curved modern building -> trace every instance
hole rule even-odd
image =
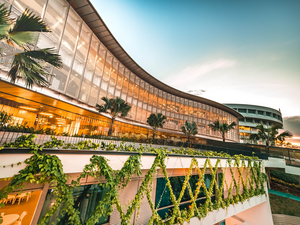
[[[225,105],[177,90],[163,83],[149,74],[131,58],[113,36],[91,3],[87,0],[36,0],[28,1],[24,0],[6,1],[0,0],[11,8],[11,14],[14,18],[28,8],[41,17],[54,32],[41,34],[35,48],[55,48],[62,57],[63,63],[63,69],[48,68],[54,75],[51,79],[51,84],[49,88],[34,87],[32,90],[26,89],[21,80],[14,84],[9,83],[6,76],[8,69],[7,64],[1,67],[0,94],[0,111],[7,111],[14,116],[15,124],[24,124],[40,129],[49,128],[60,134],[74,135],[79,134],[107,134],[110,122],[109,115],[96,113],[95,104],[102,104],[102,97],[121,97],[133,106],[127,118],[118,119],[115,126],[114,135],[130,137],[134,135],[145,139],[152,132],[150,127],[146,124],[147,117],[152,113],[162,113],[168,118],[163,129],[159,130],[158,137],[163,138],[179,139],[183,138],[180,128],[186,120],[196,122],[198,126],[198,138],[204,138],[221,140],[221,135],[217,132],[213,132],[207,125],[218,119],[223,122],[236,122],[243,117],[239,112]],[[239,142],[238,127],[228,133],[227,140]],[[11,58],[0,59],[5,63],[11,62]],[[9,51],[8,47],[2,43],[2,49]]]
[[[283,125],[282,115],[280,111],[280,110],[273,109],[268,107],[254,105],[238,104],[224,104],[232,108],[242,114],[245,117],[239,119],[239,124],[240,142],[243,143],[248,143],[252,142],[249,139],[251,133],[257,133],[257,129],[255,127],[259,124],[263,124],[267,127],[274,126],[272,125],[278,124]]]

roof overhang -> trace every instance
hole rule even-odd
[[[81,17],[99,39],[114,56],[126,67],[130,70],[136,75],[145,81],[157,88],[176,96],[195,101],[209,105],[223,110],[239,118],[245,118],[235,110],[220,103],[204,98],[189,94],[174,88],[165,84],[152,76],[136,63],[122,47],[114,37],[98,13],[89,0],[69,0],[68,2]]]

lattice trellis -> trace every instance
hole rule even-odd
[[[119,199],[119,194],[127,185],[134,174],[141,176],[141,170],[140,155],[130,156],[121,170],[115,171],[109,166],[107,160],[102,156],[94,155],[90,160],[91,163],[85,166],[83,173],[77,179],[72,181],[74,188],[78,186],[81,178],[88,176],[96,178],[104,176],[107,182],[98,185],[109,189],[101,200],[85,224],[90,225],[95,224],[100,217],[110,215],[113,210],[113,206],[115,205],[120,214],[121,224],[129,224],[132,218],[133,213],[137,209],[138,213],[142,203],[142,199],[146,196],[152,212],[149,224],[172,224],[177,223],[181,224],[185,221],[189,222],[192,217],[196,217],[200,219],[206,216],[209,211],[220,208],[225,208],[232,204],[245,201],[251,197],[265,194],[265,189],[266,175],[263,171],[263,167],[261,161],[241,160],[239,158],[231,159],[227,159],[226,166],[222,167],[220,159],[217,159],[214,166],[209,158],[206,159],[203,168],[199,167],[197,158],[193,158],[187,172],[178,198],[174,194],[165,163],[167,155],[162,151],[158,151],[155,159],[151,167],[146,174],[139,189],[134,197],[127,206],[126,213]],[[162,172],[166,181],[166,187],[169,191],[171,201],[174,206],[172,213],[169,218],[165,219],[160,217],[152,199],[153,181],[157,176],[158,169]],[[180,210],[179,206],[186,189],[187,189],[191,199],[189,208],[184,210]],[[189,180],[194,170],[199,178],[194,194],[190,185]],[[206,197],[206,201],[203,205],[197,206],[196,200],[201,188],[202,187]],[[209,188],[206,187],[204,177],[207,168],[211,171],[212,179]],[[220,167],[223,175],[219,186],[216,179],[218,171]],[[74,209],[67,212],[71,221],[73,217],[79,217],[79,213],[74,213]],[[232,178],[229,184],[226,180],[226,174],[228,167]],[[225,186],[228,191],[228,197],[224,198],[223,190]],[[215,190],[216,198],[214,202],[210,201],[213,194]],[[36,175],[44,171],[35,171]],[[243,175],[243,171],[247,171],[244,179]],[[233,189],[236,192],[233,196]]]

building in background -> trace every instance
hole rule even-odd
[[[245,117],[239,119],[239,124],[240,142],[243,143],[253,143],[249,139],[251,133],[257,133],[257,129],[255,127],[259,124],[263,124],[267,127],[274,126],[272,125],[278,124],[283,125],[283,121],[281,112],[278,110],[267,107],[254,105],[242,104],[224,104],[234,109],[243,115]],[[260,142],[257,144],[266,144],[261,142]]]
[[[151,135],[151,129],[146,122],[148,116],[152,113],[161,113],[167,117],[167,121],[157,134],[158,139],[185,140],[180,128],[186,120],[196,122],[198,127],[198,139],[208,139],[221,140],[221,134],[210,129],[207,125],[216,120],[229,123],[238,121],[243,116],[228,106],[203,98],[179,91],[161,82],[149,74],[134,61],[126,52],[113,36],[90,2],[75,0],[68,1],[64,0],[17,0],[13,1],[7,0],[0,0],[0,4],[5,3],[11,10],[11,17],[18,17],[27,7],[43,19],[53,32],[41,34],[35,48],[55,48],[62,57],[63,63],[63,69],[49,68],[53,75],[50,87],[46,88],[33,87],[32,91],[26,88],[20,79],[15,85],[8,82],[6,75],[12,58],[6,57],[1,59],[2,64],[0,78],[0,111],[4,110],[14,116],[14,125],[25,125],[37,129],[52,129],[56,134],[72,135],[106,135],[110,125],[109,115],[96,113],[95,104],[102,104],[101,97],[120,97],[133,106],[126,119],[117,119],[113,136],[147,138]],[[239,142],[238,127],[227,133],[226,141]],[[4,51],[15,52],[2,43],[0,47]]]

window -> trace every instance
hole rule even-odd
[[[259,110],[258,111],[259,116],[260,115],[264,115],[264,112]]]
[[[238,109],[238,112],[245,113],[246,113],[246,109]]]
[[[248,122],[252,123],[253,121],[254,120],[250,118],[246,118],[246,122]]]
[[[93,184],[91,185],[83,185],[73,190],[73,194],[74,202],[75,203],[74,207],[77,208],[80,213],[80,217],[83,223],[89,218],[91,214],[95,209],[99,201],[101,201],[108,189],[102,187],[97,184]],[[60,225],[67,224],[69,216],[66,212],[62,212],[60,207],[54,215],[50,219],[47,224],[51,224]],[[49,189],[46,197],[44,205],[41,212],[40,219],[44,216],[51,207],[54,202],[54,197],[53,190]],[[110,217],[101,217],[96,224],[97,225],[108,223]],[[59,217],[60,221],[57,221]]]
[[[271,113],[270,112],[266,112],[266,115],[271,117]]]
[[[166,185],[167,181],[163,178],[157,178],[156,195],[155,203],[155,207],[158,208],[158,214],[164,219],[169,216],[172,211],[173,207],[174,207],[170,197],[170,191]],[[176,177],[170,177],[169,179],[172,186],[172,189],[176,199],[178,198],[182,188],[185,178],[185,176],[180,176]],[[179,207],[181,210],[186,209],[190,206],[190,199],[191,201],[190,195],[188,189],[186,189],[183,196]],[[189,180],[189,183],[194,194],[196,188],[199,181],[199,175],[192,175]],[[201,187],[200,191],[197,197],[196,202],[197,206],[206,202],[206,198],[203,187]],[[205,174],[204,180],[206,188],[209,188],[211,183],[212,178],[212,174]],[[213,202],[215,199],[215,194],[213,194],[211,198]]]
[[[255,120],[255,123],[259,124],[260,122],[260,120]]]
[[[240,118],[239,121],[240,122],[244,122],[244,118]]]
[[[248,113],[252,114],[256,114],[256,110],[248,109]]]

